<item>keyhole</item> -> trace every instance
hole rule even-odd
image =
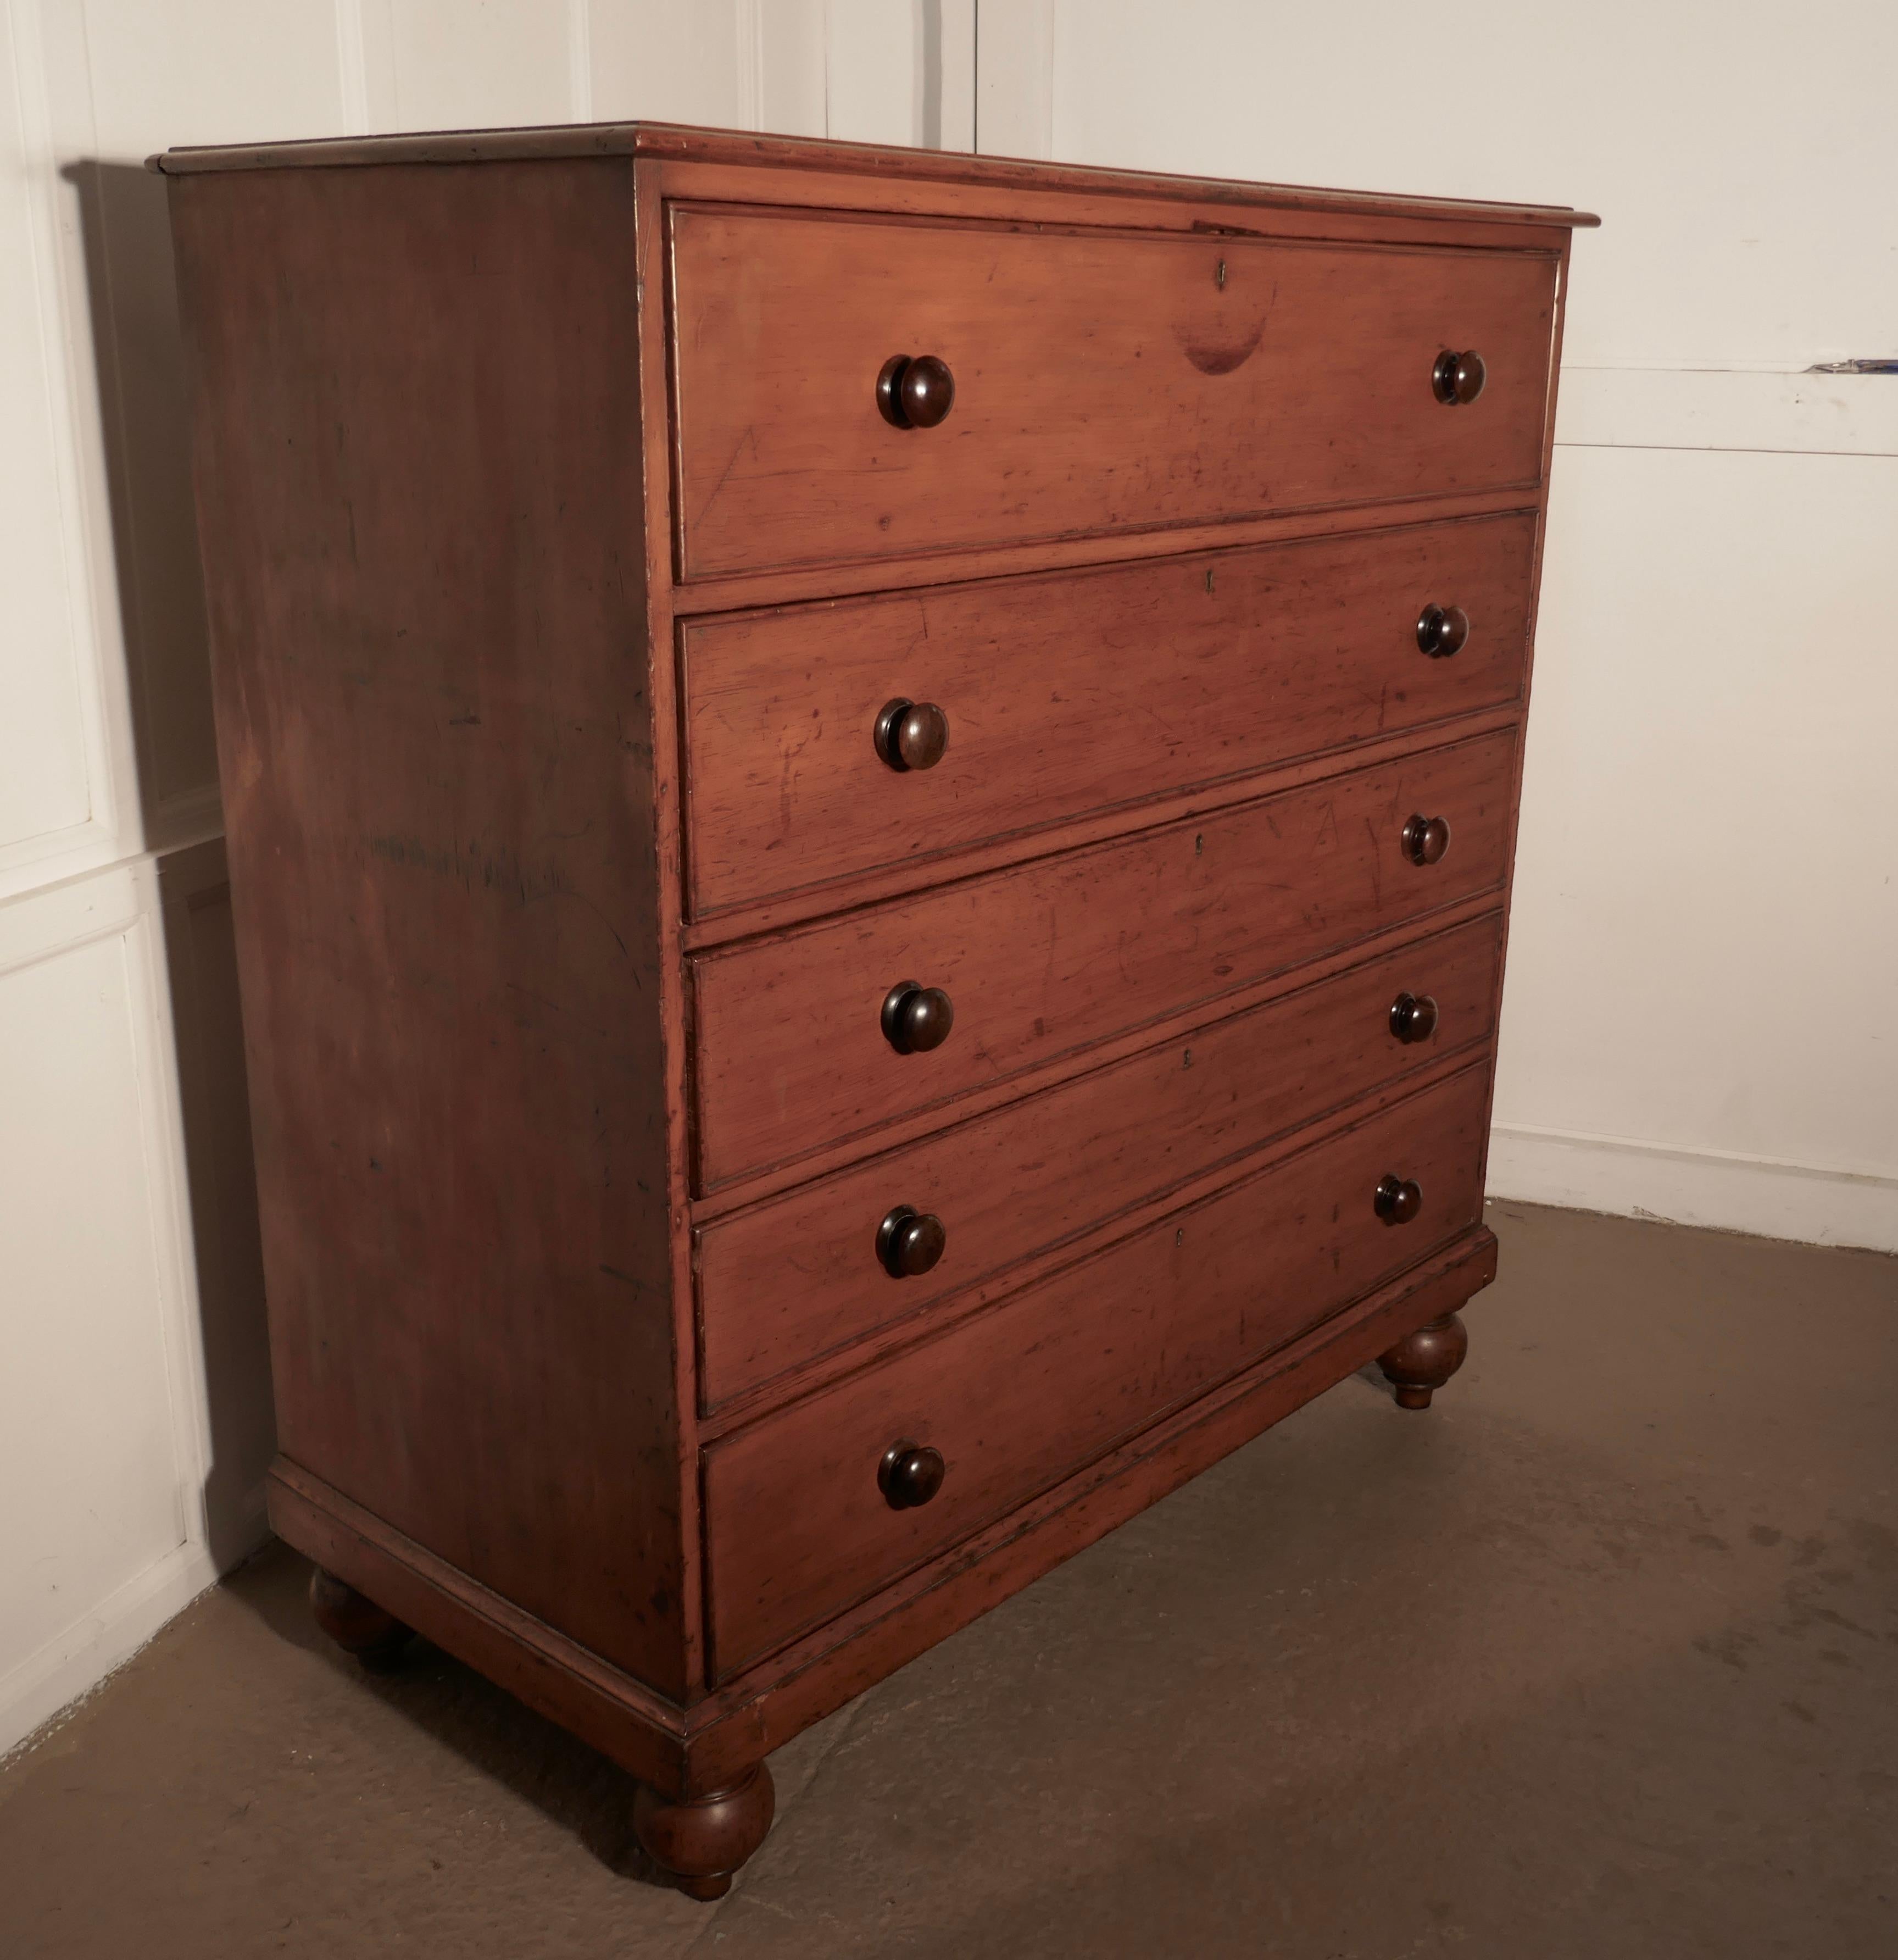
[[[1222,259],[1217,262],[1216,270],[1216,284],[1218,288],[1222,291],[1226,283],[1227,271],[1226,262]]]

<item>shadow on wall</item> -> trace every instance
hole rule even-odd
[[[191,486],[189,405],[164,180],[138,164],[84,161],[66,170],[80,205],[112,530],[145,840],[158,859],[207,1398],[208,1460],[203,1497],[209,1549],[221,1568],[244,1558],[264,1537],[262,1479],[275,1447],[259,1219],[228,885],[221,838],[205,612]]]
[[[202,835],[218,828],[217,773],[208,663],[206,618],[191,487],[189,407],[164,180],[136,164],[84,161],[65,169],[80,205],[112,533],[145,835],[150,848]]]

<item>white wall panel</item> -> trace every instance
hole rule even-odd
[[[235,142],[333,133],[339,117],[340,84],[335,16],[328,0],[42,0],[42,5],[78,6],[82,15],[102,155],[132,162],[173,144]]]
[[[215,817],[215,765],[205,662],[204,611],[190,492],[185,394],[164,185],[141,167],[148,154],[174,144],[332,133],[341,126],[342,85],[335,12],[310,0],[198,0],[164,8],[128,0],[41,0],[59,151],[56,160],[72,216],[71,260],[61,298],[73,380],[97,398],[104,508],[94,512],[94,552],[112,574],[107,612],[121,631],[138,739],[138,803],[154,836],[196,831]]]
[[[1898,72],[1898,10],[1881,0],[1826,0],[1792,11],[1763,0],[1602,0],[1591,6],[1524,7],[1516,0],[1470,0],[1453,13],[1391,0],[1345,8],[1261,6],[1250,0],[1060,0],[1055,69],[1056,154],[1079,161],[1371,189],[1575,203],[1603,215],[1604,231],[1585,241],[1569,329],[1569,359],[1580,364],[1802,367],[1817,361],[1898,353],[1898,253],[1890,249],[1893,75]]]
[[[370,123],[378,131],[463,129],[564,122],[574,116],[571,38],[577,28],[566,0],[354,0],[361,6]],[[327,10],[304,0],[284,0],[306,18],[322,18]]]
[[[118,1587],[173,1553],[187,1536],[176,1452],[166,1309],[157,1255],[137,1039],[138,1010],[126,936],[116,933],[0,975],[0,1246],[5,1249],[5,1366],[0,1373],[0,1665],[27,1669]]]
[[[826,69],[828,129],[832,138],[866,142],[914,145],[922,142],[924,30],[922,8],[910,0],[828,0]]]
[[[772,133],[822,136],[826,133],[828,115],[826,0],[740,0],[740,23],[754,33],[756,43],[755,88],[758,97],[757,126]]]
[[[1056,151],[1054,121],[1056,82],[1056,0],[983,0],[978,9],[975,145],[983,154],[1035,158],[1070,152]],[[1086,39],[1084,17],[1069,19],[1058,74],[1063,83],[1069,80],[1074,45]],[[1063,140],[1084,144],[1098,135],[1086,118]],[[1081,76],[1073,84],[1078,92],[1092,85],[1092,76]],[[1113,161],[1133,162],[1124,144]],[[1085,161],[1106,161],[1105,158],[1084,158],[1077,148],[1070,154]]]
[[[592,0],[586,8],[590,51],[591,118],[596,120],[648,119],[729,126],[749,120],[741,111],[741,7],[733,0]],[[755,18],[742,56],[755,64]],[[768,16],[774,10],[773,0],[758,0],[758,9]]]
[[[72,603],[59,453],[57,347],[49,345],[48,276],[34,207],[43,189],[30,167],[14,41],[8,15],[0,11],[0,427],[5,430],[5,467],[0,473],[0,587],[7,598],[0,624],[0,851],[85,824],[92,811],[80,671],[82,654]]]
[[[1898,610],[1898,459],[1588,447],[1558,451],[1547,546],[1497,1104],[1498,1122],[1898,1179],[1898,769],[1891,764],[1898,699],[1891,623]]]

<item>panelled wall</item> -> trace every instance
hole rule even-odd
[[[0,482],[0,1750],[105,1673],[262,1535],[261,1478],[271,1448],[268,1370],[175,308],[163,187],[142,159],[168,145],[409,129],[642,116],[967,148],[974,136],[974,0],[0,0],[0,395],[6,466]]]

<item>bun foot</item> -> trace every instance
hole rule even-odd
[[[1434,1391],[1445,1384],[1462,1364],[1467,1353],[1468,1336],[1461,1318],[1451,1312],[1429,1322],[1394,1345],[1379,1357],[1379,1367],[1394,1388],[1395,1401],[1400,1408],[1420,1410],[1429,1408]]]
[[[334,1574],[320,1567],[313,1569],[310,1591],[311,1611],[318,1626],[336,1645],[373,1671],[387,1672],[398,1665],[412,1635],[411,1629]]]
[[[733,1876],[762,1843],[769,1830],[774,1812],[774,1788],[768,1767],[761,1763],[746,1780],[728,1790],[694,1800],[673,1802],[643,1784],[636,1796],[633,1824],[638,1843],[688,1896],[709,1902],[729,1891]]]

